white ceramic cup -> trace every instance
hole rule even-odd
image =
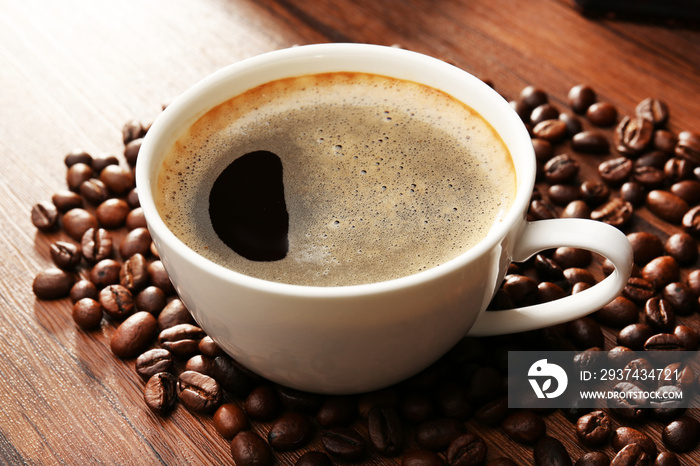
[[[300,390],[334,394],[370,391],[401,381],[429,366],[467,334],[481,336],[526,331],[573,320],[598,309],[619,295],[631,272],[632,250],[624,234],[611,226],[590,220],[566,219],[526,222],[526,214],[535,180],[535,156],[528,132],[509,104],[489,86],[468,73],[434,58],[397,48],[355,44],[324,44],[297,47],[271,52],[230,65],[199,82],[170,104],[149,130],[138,155],[136,178],[140,200],[154,243],[182,301],[202,328],[228,353],[240,363],[269,380]],[[517,194],[511,209],[480,243],[449,262],[429,270],[385,282],[341,287],[317,287],[282,284],[245,276],[207,260],[185,245],[167,228],[154,205],[154,187],[165,152],[184,131],[211,108],[251,88],[281,78],[335,71],[367,72],[415,81],[445,91],[477,111],[492,125],[509,148],[516,169]],[[511,261],[522,261],[542,250],[563,246],[585,248],[609,258],[617,269],[600,283],[583,292],[556,301],[520,309],[483,312],[504,277]]]

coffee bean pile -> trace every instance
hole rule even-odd
[[[124,157],[96,157],[79,150],[65,156],[67,189],[32,207],[31,218],[37,229],[58,238],[49,248],[53,266],[37,274],[32,284],[36,297],[43,300],[71,298],[74,323],[85,331],[113,325],[110,347],[117,359],[132,365],[143,382],[145,403],[155,414],[166,415],[180,406],[208,419],[229,444],[236,465],[272,465],[283,451],[299,465],[321,465],[384,458],[403,465],[516,465],[515,460],[489,452],[489,442],[499,438],[531,453],[528,463],[572,465],[675,465],[700,442],[700,427],[693,410],[626,404],[596,410],[573,406],[564,410],[513,410],[507,406],[507,352],[514,350],[579,350],[582,362],[604,348],[615,365],[645,367],[644,350],[697,350],[699,332],[690,319],[699,309],[700,271],[697,266],[700,226],[700,134],[690,131],[674,132],[668,129],[669,111],[664,103],[651,97],[640,102],[633,115],[622,115],[614,105],[599,100],[591,86],[573,86],[560,110],[544,90],[528,85],[511,104],[530,131],[538,165],[538,178],[528,213],[529,220],[563,217],[589,218],[614,225],[626,232],[634,250],[635,270],[621,296],[590,316],[550,328],[511,336],[463,339],[449,353],[415,377],[383,390],[354,396],[323,396],[278,386],[249,371],[226,354],[197,325],[178,298],[153,245],[145,223],[134,184],[133,170],[147,126],[133,121],[123,127]],[[564,247],[540,253],[527,262],[512,265],[490,307],[490,311],[548,301],[588,289],[612,271],[610,263],[586,251]],[[574,459],[565,439],[548,433],[548,425],[562,416],[571,421],[571,437],[578,444]],[[700,382],[691,367],[679,366],[682,387],[664,386],[658,390],[700,390]],[[584,173],[581,159],[594,157],[599,166],[597,172]],[[662,442],[656,442],[648,433],[656,431]],[[630,384],[619,389],[640,389]]]

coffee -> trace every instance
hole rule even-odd
[[[441,91],[417,83],[371,74],[337,72],[283,79],[258,86],[208,111],[180,137],[165,156],[157,181],[156,205],[167,226],[189,247],[213,261],[240,273],[272,281],[312,286],[341,286],[376,282],[402,277],[446,263],[478,243],[510,208],[516,189],[515,173],[509,151],[490,125],[470,108]],[[263,254],[246,254],[246,236],[261,247]],[[267,227],[255,228],[267,222],[277,229],[264,238]],[[229,234],[244,237],[239,247]],[[265,243],[272,247],[266,256]]]

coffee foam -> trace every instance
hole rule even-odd
[[[516,193],[515,175],[509,152],[493,129],[469,108],[440,91],[419,84],[374,75],[353,73],[329,73],[270,82],[232,99],[206,113],[174,145],[166,157],[158,179],[157,207],[166,224],[181,240],[203,256],[241,273],[269,280],[303,285],[336,286],[382,281],[416,273],[449,261],[479,242],[510,207]],[[289,253],[283,260],[257,263],[240,257],[217,238],[208,215],[208,197],[215,179],[235,158],[260,149],[276,153],[282,161],[285,197],[289,219]]]

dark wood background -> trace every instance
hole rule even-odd
[[[700,32],[691,25],[584,16],[567,0],[354,0],[350,1],[236,0],[122,0],[0,0],[0,223],[0,429],[0,463],[208,464],[231,463],[228,443],[217,434],[208,416],[193,415],[181,406],[166,419],[150,413],[142,398],[142,383],[133,370],[133,362],[115,359],[107,344],[115,326],[106,324],[98,332],[81,332],[71,320],[69,300],[37,301],[30,288],[34,275],[51,264],[47,246],[58,237],[38,234],[29,219],[31,206],[65,187],[64,154],[77,147],[96,155],[122,154],[121,126],[129,120],[151,121],[168,101],[211,72],[240,59],[296,44],[347,41],[399,46],[442,58],[490,82],[507,98],[512,99],[528,84],[546,89],[554,103],[564,109],[567,92],[574,84],[587,83],[597,91],[599,99],[613,103],[624,114],[632,113],[638,101],[649,96],[664,100],[671,109],[670,129],[700,131]],[[531,462],[532,449],[509,441],[501,432],[472,423],[468,426],[488,439],[490,459],[505,454],[524,464]],[[575,440],[570,423],[558,413],[547,417],[548,433],[563,440],[574,461],[586,450]],[[648,226],[667,235],[678,229],[648,217]],[[600,158],[584,159],[583,173],[592,173]],[[700,452],[682,456],[686,464],[699,464]],[[280,463],[290,463],[299,453],[280,456]],[[366,463],[400,462],[372,457]],[[650,433],[661,446],[658,429]],[[614,340],[614,333],[607,333],[608,345]],[[696,318],[686,321],[700,329]]]

